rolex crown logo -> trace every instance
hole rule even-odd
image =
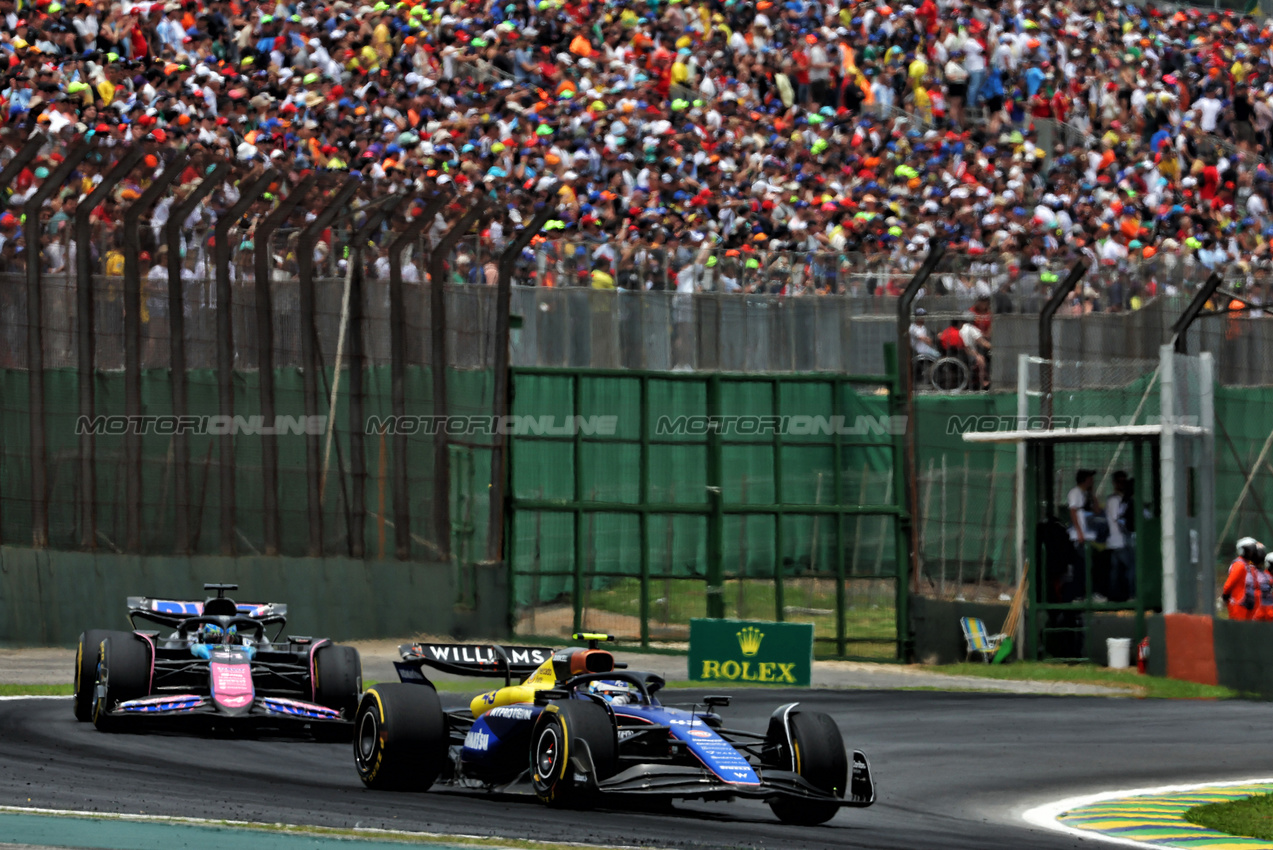
[[[748,656],[753,656],[757,654],[764,636],[763,632],[754,627],[749,626],[744,628],[737,633],[737,636],[743,655]]]

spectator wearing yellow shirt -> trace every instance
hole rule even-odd
[[[913,87],[918,88],[922,83],[928,72],[928,65],[920,54],[916,54],[908,66],[908,77]]]
[[[392,33],[390,25],[393,16],[388,10],[381,14],[379,23],[375,26],[372,36],[372,44],[382,64],[388,64],[394,54],[394,50],[392,42]]]
[[[117,245],[108,250],[104,259],[104,272],[107,277],[121,277],[124,273],[124,267],[125,261],[123,253]]]

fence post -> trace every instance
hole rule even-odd
[[[0,172],[0,189],[7,189],[9,185],[49,140],[42,132],[37,130],[32,133],[23,145],[15,154]]]
[[[411,220],[389,246],[389,283],[391,374],[391,407],[394,418],[400,423],[405,414],[405,386],[406,337],[405,310],[401,272],[401,254],[435,218],[449,200],[447,196],[439,193],[429,198],[418,216]],[[407,435],[401,427],[395,427],[393,437],[393,452],[394,462],[392,486],[396,557],[404,560],[409,557],[411,540],[407,479]],[[437,318],[431,317],[435,335]]]
[[[240,189],[239,199],[226,213],[218,217],[214,230],[214,236],[217,312],[216,320],[219,414],[228,422],[233,422],[234,408],[233,371],[234,365],[233,296],[230,274],[231,247],[228,240],[230,230],[280,175],[267,169],[245,188]],[[234,450],[234,435],[228,427],[219,437],[220,543],[221,554],[231,556],[235,554],[235,522],[236,500]]]
[[[555,207],[547,202],[524,229],[517,233],[502,253],[499,260],[495,313],[495,346],[493,368],[493,408],[497,423],[502,423],[511,410],[510,347],[511,282],[515,264],[522,251],[555,213]],[[505,516],[505,492],[507,481],[506,463],[508,438],[503,427],[496,427],[491,459],[488,534],[486,560],[491,563],[499,560],[502,553]],[[547,198],[555,198],[556,187],[555,183],[547,192]]]
[[[0,191],[8,189],[9,185],[29,162],[37,155],[39,151],[48,140],[44,134],[38,131],[34,131],[0,172]],[[41,475],[43,475],[43,461],[41,461]],[[41,430],[39,438],[43,439],[43,434]],[[31,440],[35,439],[34,433]]]
[[[140,311],[142,304],[139,261],[140,248],[139,229],[141,215],[151,210],[162,196],[183,172],[189,160],[188,154],[179,151],[165,166],[163,171],[128,209],[125,214],[124,320],[125,330],[125,408],[130,421],[125,436],[126,523],[126,550],[133,553],[139,552],[141,545],[141,511],[142,477],[141,436],[136,427],[141,411],[141,330]]]
[[[906,539],[910,568],[910,588],[917,593],[919,588],[921,554],[916,544],[913,525],[919,515],[917,474],[918,442],[915,414],[912,359],[910,354],[909,327],[912,305],[924,283],[931,277],[945,254],[945,244],[933,239],[930,243],[928,255],[915,275],[907,284],[898,300],[896,353],[898,376],[895,389],[900,390],[906,418],[906,431],[901,460],[905,471],[906,491],[896,491],[910,510],[899,515],[899,537]],[[899,634],[909,635],[909,625],[899,621]],[[899,552],[898,580],[900,585],[903,579],[900,561],[903,553]]]
[[[268,429],[272,429],[275,421],[270,239],[275,231],[307,196],[318,178],[312,174],[302,180],[287,197],[281,198],[277,206],[259,223],[254,236],[255,295],[257,324],[259,391],[261,414]],[[266,555],[277,555],[279,550],[278,475],[276,435],[266,431],[261,434],[261,458],[263,483],[262,506],[263,532]]]
[[[447,380],[448,351],[447,342],[448,323],[446,313],[445,288],[445,267],[451,251],[465,233],[486,215],[488,203],[485,197],[480,197],[441,238],[430,254],[429,272],[430,276],[431,350],[434,410],[444,416],[449,415]],[[449,497],[450,489],[448,428],[438,428],[434,439],[433,524],[443,560],[449,560],[451,554]]]
[[[1059,310],[1067,296],[1073,291],[1088,269],[1086,261],[1079,261],[1051,295],[1041,311],[1039,321],[1039,338],[1041,409],[1045,429],[1051,430],[1053,426],[1053,344],[1052,323],[1055,313]],[[1053,442],[1044,440],[1041,445],[1042,457],[1042,474],[1050,493],[1055,474],[1055,448]],[[1090,590],[1090,582],[1084,586]]]
[[[714,427],[709,431],[706,464],[706,488],[710,511],[707,518],[708,536],[706,543],[706,617],[722,619],[725,615],[723,583],[723,504],[722,445],[720,430]],[[706,409],[709,422],[718,422],[721,415],[720,376],[718,372],[713,372],[707,377],[706,394]],[[783,555],[780,546],[775,555],[781,572]],[[780,536],[782,516],[775,516],[775,526]]]
[[[26,272],[28,337],[28,380],[31,480],[32,528],[32,544],[36,549],[48,546],[49,529],[48,504],[49,500],[47,459],[43,347],[43,321],[40,211],[47,199],[62,186],[72,171],[85,157],[93,146],[89,141],[78,141],[69,149],[64,160],[43,182],[24,205],[24,237],[27,250]]]
[[[367,219],[353,236],[349,259],[350,290],[349,339],[349,377],[350,389],[349,412],[351,484],[350,527],[350,556],[361,559],[365,553],[366,483],[364,391],[365,348],[363,336],[364,279],[364,247],[389,214],[405,199],[404,195],[393,195],[380,207],[369,210]]]
[[[144,147],[135,146],[126,149],[90,194],[77,207],[75,220],[77,255],[76,259],[78,376],[79,418],[92,420],[95,409],[95,307],[93,285],[91,213],[137,164],[144,154]],[[82,516],[81,525],[81,546],[91,551],[96,549],[96,505],[95,438],[90,429],[85,429],[79,436],[79,483]]]
[[[231,165],[223,160],[211,168],[183,202],[174,205],[166,227],[166,238],[168,253],[168,294],[170,325],[170,366],[173,414],[179,423],[188,413],[187,378],[184,339],[184,296],[183,259],[181,253],[182,226],[195,208],[217,187]],[[173,435],[174,532],[174,549],[177,555],[190,554],[189,440],[184,428],[177,427]]]
[[[1041,390],[1041,412],[1046,421],[1045,428],[1052,429],[1051,419],[1053,413],[1052,374],[1053,342],[1052,321],[1067,296],[1072,292],[1088,269],[1086,261],[1079,261],[1051,295],[1040,313],[1039,324],[1040,366]]]
[[[304,403],[307,423],[319,415],[317,370],[323,367],[319,361],[313,271],[313,251],[322,232],[346,206],[362,184],[361,178],[350,175],[318,212],[315,219],[302,230],[298,240],[297,251],[299,278],[300,333],[302,354]],[[306,449],[308,536],[308,555],[319,558],[323,553],[323,528],[320,483],[322,464],[320,435],[307,428]]]
[[[1187,332],[1191,325],[1201,314],[1206,304],[1219,288],[1222,282],[1222,277],[1219,273],[1213,272],[1204,283],[1184,310],[1171,327],[1174,351],[1179,354],[1187,354]]]

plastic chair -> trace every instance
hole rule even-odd
[[[966,660],[970,660],[973,653],[981,653],[984,663],[990,663],[1000,644],[1007,635],[1001,634],[992,635],[988,633],[984,621],[978,618],[966,617],[960,619],[960,624],[966,643]]]

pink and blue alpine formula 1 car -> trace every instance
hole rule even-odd
[[[129,725],[184,724],[219,729],[250,728],[273,729],[294,733],[308,730],[317,740],[349,740],[361,689],[361,661],[355,648],[333,644],[330,640],[290,635],[279,641],[286,623],[286,606],[278,603],[240,604],[224,595],[238,586],[230,584],[204,584],[205,591],[215,591],[217,596],[198,602],[128,597],[128,616],[135,631],[88,630],[81,635],[76,659],[74,709],[77,720],[92,721],[99,730],[116,731]],[[158,625],[161,629],[138,629],[138,619]]]

